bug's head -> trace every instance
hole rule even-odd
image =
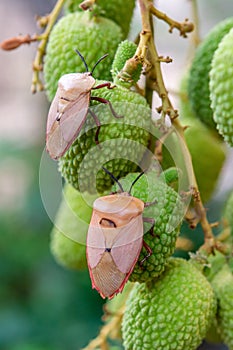
[[[121,193],[125,192],[122,185],[121,184],[117,178],[108,170],[104,167],[101,168],[117,183],[120,189]],[[131,195],[131,192],[134,185],[144,173],[144,171],[142,171],[136,178],[132,183],[128,192],[129,195]]]
[[[104,59],[109,55],[107,54],[106,54],[99,58],[95,64],[91,71],[90,72],[87,64],[84,58],[80,52],[76,49],[75,50],[75,51],[79,56],[84,64],[86,71],[87,72],[89,72],[91,76],[92,74],[93,76],[93,73],[97,65]]]

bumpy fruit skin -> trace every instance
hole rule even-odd
[[[217,320],[218,326],[217,324],[218,331],[223,341],[229,348],[229,350],[233,350],[233,277],[232,272],[226,263],[212,281],[211,283],[216,294],[217,298],[218,305]]]
[[[118,74],[124,66],[127,60],[131,59],[134,55],[136,51],[137,47],[137,45],[129,40],[125,40],[120,43],[116,52],[113,62],[112,66],[112,70],[111,70],[114,83],[120,85],[124,86],[128,88],[137,83],[138,79],[139,80],[142,69],[142,64],[140,63],[136,66],[132,67],[132,72],[130,72],[128,76],[124,76],[122,80],[122,78],[118,76]]]
[[[181,89],[180,112],[181,124],[189,126],[185,131],[185,138],[190,152],[195,173],[202,200],[205,204],[210,199],[216,187],[217,182],[226,158],[226,149],[225,145],[213,132],[197,119],[196,119],[191,107],[187,94],[187,83],[188,75],[182,80]],[[208,170],[208,176],[206,175]]]
[[[103,60],[96,68],[94,74],[95,78],[104,79],[111,79],[111,75],[110,71],[115,52],[119,43],[122,39],[122,32],[119,26],[109,19],[98,17],[90,18],[89,12],[77,12],[61,18],[54,27],[50,35],[46,51],[44,67],[44,75],[46,91],[49,100],[52,100],[57,89],[57,84],[60,77],[67,73],[84,72],[85,68],[83,62],[74,50],[78,49],[84,57],[90,70],[101,56],[108,53],[108,57]]]
[[[179,258],[171,258],[166,267],[166,269],[159,279],[146,284],[136,284],[128,300],[125,313],[123,318],[122,331],[125,349],[128,350],[149,350],[153,349],[160,350],[196,350],[198,346],[202,341],[209,327],[216,310],[216,303],[213,290],[211,286],[207,280],[198,269],[187,261]]]
[[[50,246],[52,254],[58,263],[68,268],[75,269],[83,269],[87,267],[86,256],[86,236],[88,229],[88,227],[92,213],[92,209],[83,198],[81,194],[70,185],[66,184],[64,188],[64,196],[63,198],[56,216],[55,223],[51,233],[51,241]],[[95,197],[88,196],[89,200],[93,201]]]
[[[211,102],[210,100],[209,79],[209,74],[211,67],[211,63],[214,53],[223,37],[226,35],[233,26],[233,16],[221,22],[214,27],[199,46],[196,51],[192,64],[188,84],[188,93],[192,108],[197,118],[198,118],[205,124],[209,127],[215,130],[216,126],[213,117],[213,112],[210,106]]]
[[[225,239],[224,243],[229,245],[228,246],[230,251],[233,251],[233,192],[231,192],[228,197],[223,211],[222,220],[223,224],[225,227],[229,227],[230,231],[230,234],[228,238],[226,239]],[[233,253],[231,257],[228,261],[231,267],[233,274]]]
[[[220,135],[222,135],[225,141],[233,148],[233,101],[232,97],[233,85],[233,47],[232,43],[233,39],[233,29],[231,29],[228,34],[225,35],[214,54],[211,66],[210,77],[210,89],[211,107],[213,110],[213,117]]]
[[[109,106],[98,103],[95,107],[95,113],[99,118],[101,125],[99,136],[99,146],[95,143],[96,125],[92,117],[89,114],[82,130],[81,134],[66,153],[59,161],[59,168],[64,178],[77,189],[95,194],[96,190],[101,194],[105,191],[110,189],[113,180],[100,167],[105,166],[114,176],[118,178],[123,176],[130,172],[136,171],[145,151],[150,136],[151,124],[150,109],[146,102],[145,98],[136,93],[118,86],[112,89],[103,88],[98,90],[94,90],[92,95],[98,96],[110,100],[116,112],[124,118],[115,118],[110,111]],[[97,84],[102,83],[102,81],[97,81]]]
[[[226,202],[226,204],[224,210],[223,217],[227,224],[228,225],[230,226],[232,235],[231,236],[232,242],[233,240],[233,192],[231,192]]]
[[[159,276],[164,270],[168,258],[173,254],[177,237],[180,231],[180,223],[184,214],[184,207],[178,194],[174,190],[156,177],[155,172],[150,172],[141,177],[134,185],[131,194],[145,202],[152,202],[156,200],[158,202],[145,209],[144,208],[143,217],[149,218],[153,218],[155,221],[154,231],[152,236],[148,231],[152,225],[145,223],[144,232],[146,232],[143,237],[145,242],[152,249],[152,255],[145,260],[142,266],[140,266],[140,261],[148,254],[147,250],[143,247],[136,265],[130,277],[131,281],[145,282],[153,279]],[[129,174],[123,179],[119,179],[125,191],[129,191],[131,185],[139,174]]]
[[[97,11],[100,11],[102,16],[110,19],[116,23],[121,27],[125,37],[127,37],[130,27],[131,17],[132,17],[135,4],[135,0],[110,0],[112,1],[106,0],[99,0],[95,3],[98,7]],[[66,13],[78,11],[83,11],[79,8],[79,4],[83,1],[81,0],[67,0],[65,5],[65,9]],[[92,10],[95,11],[95,6]]]

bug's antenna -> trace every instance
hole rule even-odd
[[[86,69],[86,72],[89,72],[88,66],[84,58],[80,52],[76,49],[75,50],[75,51],[79,56],[84,64]]]
[[[144,172],[145,171],[141,172],[133,182],[131,185],[131,186],[128,193],[131,194],[132,187],[134,186],[134,185],[144,173]]]
[[[124,190],[122,186],[118,180],[118,179],[114,177],[115,176],[104,167],[101,168],[117,183],[122,193],[123,191],[124,193]]]
[[[91,75],[92,75],[97,65],[104,59],[109,55],[107,54],[104,55],[100,58],[98,60],[95,64],[93,68],[92,67]]]

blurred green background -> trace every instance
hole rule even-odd
[[[77,350],[86,345],[91,338],[97,335],[101,322],[102,308],[103,302],[96,291],[92,291],[88,271],[80,272],[69,271],[57,265],[49,250],[49,236],[52,224],[43,206],[39,186],[39,167],[45,141],[45,128],[48,106],[45,94],[38,94],[33,97],[30,93],[31,64],[36,48],[32,45],[9,53],[0,52],[0,62],[2,69],[0,80],[1,101],[0,156],[0,349],[9,350]],[[48,12],[56,1],[41,1],[19,0],[12,1],[0,0],[0,40],[23,33],[33,33],[37,31],[34,19],[35,14],[43,15]],[[174,34],[177,40],[167,34],[167,26],[161,24],[161,38],[164,34],[169,41],[159,40],[160,54],[171,55],[175,60],[175,66],[170,66],[164,74],[175,78],[167,83],[169,88],[177,87],[177,78],[183,68],[186,55],[187,43]],[[222,2],[210,0],[201,2],[202,14],[208,12],[208,20],[203,19],[201,29],[202,35],[218,21],[233,13],[233,6],[230,0]],[[211,220],[217,220],[226,194],[233,186],[229,171],[232,165],[232,154],[229,154],[229,159],[219,184],[219,188],[212,202],[208,204]],[[190,14],[190,2],[185,0],[176,0],[171,11],[169,0],[161,9],[181,21]],[[185,225],[182,232],[193,238],[198,245],[202,239],[200,230],[190,232]],[[136,11],[133,26],[140,30],[140,20]],[[203,344],[201,349],[218,349],[216,347]]]
[[[38,147],[30,149],[17,149],[9,144],[1,144],[1,160],[3,165],[6,158],[3,153],[7,154],[8,162],[10,156],[13,163],[23,162],[31,173],[31,181],[24,195],[24,200],[17,209],[7,210],[2,209],[0,216],[0,336],[0,349],[12,350],[63,349],[78,349],[85,345],[90,338],[97,334],[100,323],[100,319],[102,312],[102,301],[96,292],[92,291],[87,271],[80,273],[64,270],[55,263],[49,251],[49,235],[52,225],[44,210],[40,197],[38,182],[38,169],[42,148]]]

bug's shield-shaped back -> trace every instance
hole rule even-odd
[[[138,215],[123,226],[115,228],[104,228],[99,225],[99,214],[94,211],[88,233],[87,242],[87,257],[89,270],[92,282],[92,287],[98,290],[102,297],[112,298],[116,294],[122,291],[138,259],[143,243],[143,224],[142,215]]]
[[[62,111],[59,110],[59,100],[60,98],[58,90],[49,110],[47,125],[46,142],[46,147],[52,159],[56,159],[62,156],[66,152],[78,135],[85,121],[88,111],[90,97],[90,93],[80,93],[74,101],[68,101]]]

